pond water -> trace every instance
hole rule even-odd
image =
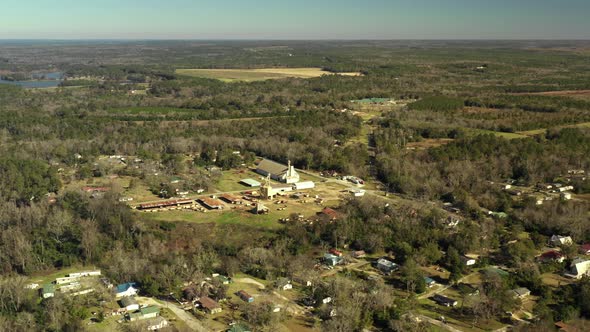
[[[57,87],[62,81],[63,73],[59,72],[53,72],[51,73],[35,74],[34,77],[45,77],[45,80],[40,80],[18,81],[12,81],[4,80],[0,79],[0,84],[6,84],[17,85],[21,86],[25,88],[44,88]]]

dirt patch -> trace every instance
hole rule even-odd
[[[441,138],[437,139],[425,139],[419,142],[413,142],[409,143],[406,145],[407,149],[416,150],[422,150],[440,146],[448,144],[453,141],[453,139],[445,138]]]

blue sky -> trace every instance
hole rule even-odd
[[[224,0],[208,1],[198,0],[1,0],[0,5],[0,39],[275,39],[590,39],[590,0],[288,0]]]

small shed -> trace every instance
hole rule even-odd
[[[246,302],[251,303],[254,301],[254,297],[253,297],[249,294],[243,290],[241,290],[236,293],[242,300]]]
[[[45,283],[41,289],[41,297],[45,299],[50,298],[55,296],[55,287],[53,284],[49,283],[46,284]]]

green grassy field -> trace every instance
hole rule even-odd
[[[290,78],[288,77],[299,78],[310,78],[319,77],[323,75],[334,75],[334,73],[325,71],[320,68],[266,68],[262,69],[177,69],[176,73],[180,75],[203,78],[217,79],[226,82],[244,81],[248,82],[275,79]],[[337,75],[356,76],[361,75],[358,73],[340,73]]]

